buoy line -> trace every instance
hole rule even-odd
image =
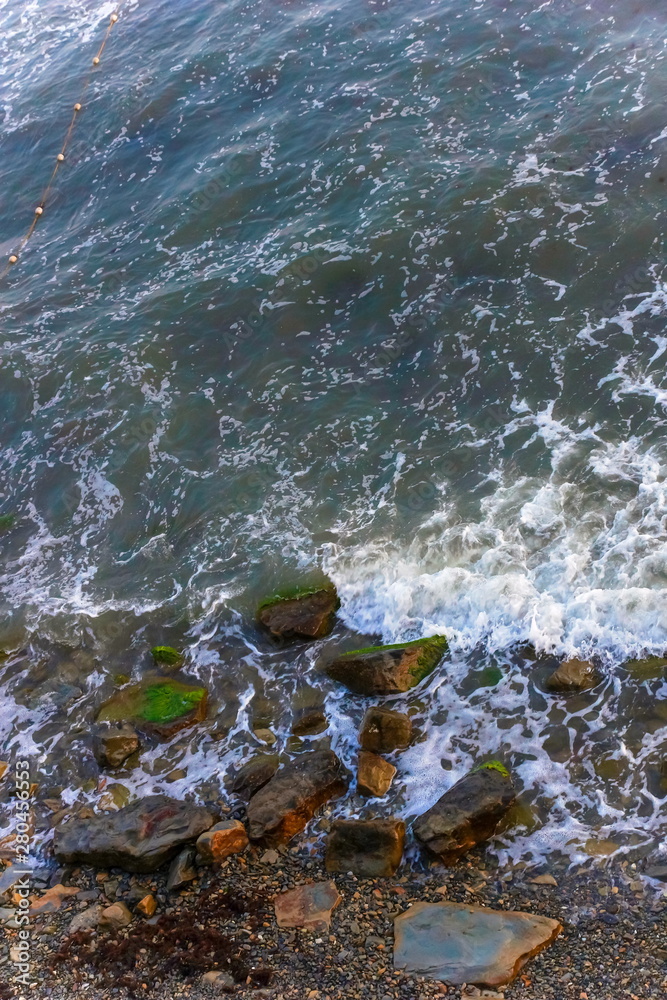
[[[119,17],[122,4],[119,4],[115,12],[111,14],[104,37],[96,54],[92,60],[92,66],[84,82],[80,96],[73,108],[71,121],[65,135],[60,151],[57,155],[53,170],[39,202],[35,209],[31,225],[17,247],[10,255],[0,277],[4,278],[12,266],[18,262],[20,255],[33,234],[40,218],[44,212],[47,200],[59,170],[66,159],[66,153],[79,115],[83,108],[83,102],[93,74],[100,63],[103,53],[111,32]]]

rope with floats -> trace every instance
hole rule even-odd
[[[111,32],[119,18],[120,4],[116,11],[110,15],[109,23],[100,46],[92,61],[92,68],[85,79],[80,97],[73,107],[72,117],[59,153],[56,157],[56,161],[51,175],[42,195],[41,199],[34,211],[34,215],[31,225],[17,247],[9,257],[0,277],[4,278],[12,266],[18,262],[20,255],[33,234],[40,218],[43,215],[47,200],[59,170],[65,161],[67,149],[73,133],[77,119],[83,107],[83,102],[93,74],[99,64]]]

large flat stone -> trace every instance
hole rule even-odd
[[[546,917],[513,911],[496,911],[481,907],[444,902],[440,903],[418,903],[395,919],[394,965],[398,969],[455,985],[468,984],[498,986],[511,982],[528,960],[553,942],[563,929],[558,921]]]
[[[392,818],[371,820],[338,820],[333,823],[327,839],[325,862],[326,871],[334,873],[344,873],[351,872],[359,878],[373,878],[393,876],[402,860],[405,837],[405,825],[403,821]]]
[[[305,753],[281,768],[272,779],[251,798],[247,812],[249,838],[273,845],[287,842],[304,828],[319,807],[332,798],[339,797],[347,790],[349,777],[339,758],[330,749]]]
[[[302,885],[278,895],[275,899],[275,910],[278,927],[305,929],[318,932],[329,930],[332,910],[342,901],[334,881],[327,881]]]
[[[139,800],[117,812],[100,814],[85,820],[74,818],[56,829],[54,839],[54,852],[57,860],[64,864],[82,864],[101,868],[118,867],[135,872],[151,872],[172,858],[184,844],[194,840],[217,821],[218,816],[207,808],[161,795],[154,795]]]

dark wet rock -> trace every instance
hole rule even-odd
[[[644,870],[644,875],[651,878],[664,883],[667,883],[667,864],[654,864],[649,866]]]
[[[243,823],[237,820],[226,820],[215,825],[200,835],[197,840],[196,847],[198,859],[201,864],[212,864],[221,862],[231,855],[242,852],[248,845],[248,837]]]
[[[292,727],[292,734],[298,736],[315,735],[324,732],[328,727],[329,723],[323,710],[319,708],[307,708],[300,712]]]
[[[361,751],[358,758],[357,789],[360,794],[369,797],[382,797],[387,794],[396,773],[396,767],[377,754],[366,751]]]
[[[176,891],[199,876],[195,866],[196,849],[192,846],[189,846],[182,849],[171,862],[166,885],[168,891]]]
[[[302,885],[277,895],[275,899],[275,913],[278,926],[286,928],[298,928],[318,932],[327,932],[330,926],[332,912],[342,899],[333,880]]]
[[[326,871],[334,873],[352,872],[356,877],[367,878],[387,877],[394,875],[402,859],[405,837],[405,824],[400,820],[390,818],[374,820],[339,820],[334,822],[327,838],[325,861]]]
[[[251,798],[248,808],[249,839],[265,841],[269,846],[286,842],[303,829],[319,807],[329,800],[344,794],[348,785],[348,775],[337,755],[328,749],[303,754],[280,769],[263,788]]]
[[[490,762],[471,772],[455,784],[425,813],[414,822],[413,831],[418,840],[433,853],[441,857],[446,864],[452,864],[470,849],[491,837],[500,821],[507,813],[515,800],[516,794],[509,772],[498,762]]]
[[[228,781],[228,786],[231,793],[236,794],[247,800],[268,783],[275,774],[278,768],[279,760],[277,756],[262,755],[251,759],[238,770],[230,775]]]
[[[139,736],[132,726],[127,723],[118,725],[102,723],[96,726],[93,735],[93,752],[100,767],[112,769],[121,767],[130,756],[139,750],[140,746]]]
[[[156,646],[151,649],[152,657],[155,663],[160,666],[174,667],[174,668],[182,666],[184,659],[184,655],[173,647],[167,646]]]
[[[559,666],[545,681],[545,687],[549,692],[558,692],[583,691],[594,687],[603,680],[601,673],[593,663],[574,658],[563,662]]]
[[[513,911],[495,911],[489,908],[447,902],[437,903],[419,902],[395,919],[394,968],[456,985],[469,984],[498,986],[511,982],[529,959],[554,942],[563,929],[561,923],[547,917]]]
[[[407,714],[376,705],[366,711],[360,729],[360,743],[363,749],[377,754],[390,753],[397,749],[406,749],[412,737],[412,723]]]
[[[97,717],[98,722],[129,722],[139,730],[164,738],[168,738],[183,729],[202,721],[206,715],[207,692],[205,688],[191,685],[172,679],[151,677],[121,690],[100,707]]]
[[[444,636],[434,636],[407,643],[374,647],[352,651],[341,655],[328,664],[326,671],[329,677],[342,683],[355,693],[363,695],[388,695],[407,692],[432,672],[447,650],[447,642]]]
[[[334,615],[339,603],[335,588],[331,586],[307,592],[270,598],[258,607],[258,621],[276,637],[285,638],[319,639],[329,634],[333,626]]]
[[[115,812],[95,815],[84,821],[77,816],[55,830],[54,853],[59,862],[67,864],[82,864],[102,868],[118,867],[132,872],[151,872],[169,860],[183,844],[194,840],[217,821],[218,817],[210,809],[160,795],[152,795]]]

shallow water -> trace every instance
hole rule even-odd
[[[431,681],[403,701],[417,717],[424,739],[402,757],[393,808],[412,816],[482,754],[504,752],[523,786],[524,824],[506,832],[496,846],[502,855],[527,858],[558,849],[576,858],[614,848],[647,851],[665,838],[667,686],[662,675],[635,678],[622,666],[629,657],[667,649],[667,540],[664,211],[667,170],[665,14],[637,1],[325,3],[128,2],[93,80],[68,159],[36,233],[1,287],[0,403],[3,418],[0,513],[16,513],[15,526],[0,536],[2,587],[1,733],[9,755],[30,752],[42,797],[100,801],[104,794],[89,747],[90,718],[119,675],[136,678],[149,669],[148,648],[159,641],[189,648],[186,673],[209,684],[213,706],[209,724],[143,756],[138,769],[115,779],[117,801],[140,787],[215,794],[222,771],[258,746],[247,730],[270,724],[285,749],[293,705],[327,699],[333,746],[354,761],[355,726],[365,707],[325,682],[316,665],[325,648],[366,636],[392,640],[445,631],[453,653]],[[9,255],[27,227],[113,3],[0,3],[2,251]],[[275,585],[327,575],[342,598],[338,633],[323,646],[274,648],[253,626],[254,605]],[[600,656],[605,684],[575,700],[543,696],[540,669],[511,651],[523,640],[549,652]]]

